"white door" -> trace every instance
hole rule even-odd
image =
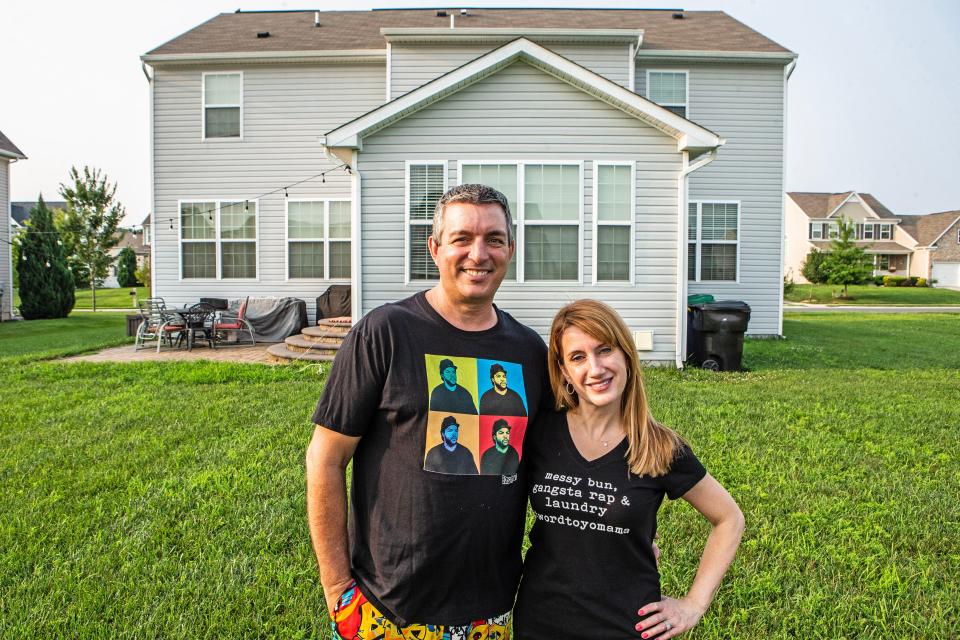
[[[936,286],[960,286],[960,262],[939,262],[932,265],[932,278],[938,281]]]

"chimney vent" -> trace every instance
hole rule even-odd
[[[684,14],[682,13],[676,13],[672,14],[673,19],[677,20],[681,20],[685,18]]]
[[[320,27],[320,12],[316,10],[314,18],[314,26],[316,27]]]
[[[262,32],[257,32],[257,38],[266,38],[270,37],[270,32],[268,31],[264,31]]]

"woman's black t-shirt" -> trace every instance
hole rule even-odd
[[[656,526],[656,515],[665,494],[671,499],[679,498],[704,477],[707,471],[688,447],[681,449],[667,474],[655,478],[630,474],[626,461],[627,439],[596,460],[588,461],[581,456],[571,437],[565,411],[541,416],[525,443],[530,496],[535,518],[514,615],[514,630],[518,640],[553,640],[570,636],[612,639],[641,637],[635,628],[640,606],[660,599],[659,575],[652,547]]]

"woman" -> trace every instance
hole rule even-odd
[[[548,369],[559,412],[546,415],[528,435],[524,450],[535,518],[514,615],[514,627],[518,640],[570,638],[672,638],[694,627],[705,612],[735,554],[744,526],[742,513],[727,491],[707,473],[683,439],[650,417],[637,354],[628,329],[617,313],[604,303],[582,299],[562,308],[553,321],[549,342]],[[683,497],[713,525],[692,586],[683,598],[662,597],[653,543],[656,532],[656,515],[665,494],[672,499]]]

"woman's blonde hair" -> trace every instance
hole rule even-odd
[[[627,364],[627,381],[621,401],[622,425],[629,443],[626,458],[630,471],[638,475],[660,476],[668,472],[675,455],[684,442],[675,432],[655,421],[650,414],[637,352],[629,330],[620,315],[606,304],[595,300],[583,299],[564,306],[555,316],[551,328],[548,347],[548,370],[558,410],[574,408],[580,404],[575,392],[569,391],[561,368],[563,361],[562,336],[568,328],[575,327],[599,341],[623,351]]]

